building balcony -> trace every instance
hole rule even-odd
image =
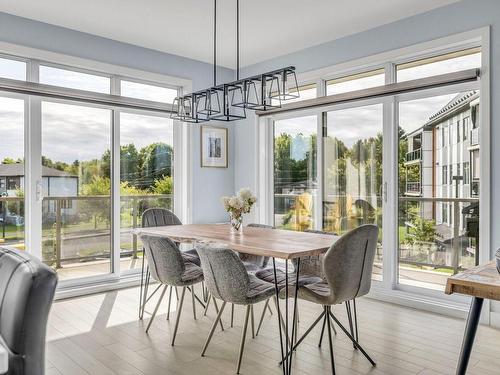
[[[479,128],[475,128],[471,130],[470,137],[470,146],[475,146],[479,145],[480,135]]]
[[[406,160],[405,164],[410,164],[418,162],[421,160],[421,156],[422,152],[421,153],[421,148],[414,150],[407,153],[406,156]]]
[[[421,195],[421,183],[419,182],[407,182],[406,185],[406,195],[417,196]]]

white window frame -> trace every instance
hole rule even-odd
[[[326,89],[325,84],[327,80],[378,69],[385,68],[386,76],[386,84],[394,83],[396,78],[395,65],[475,47],[481,46],[481,79],[477,86],[481,93],[480,117],[481,125],[480,142],[481,164],[480,205],[481,219],[479,259],[482,264],[491,258],[490,247],[490,162],[489,158],[490,150],[490,33],[489,26],[474,30],[363,58],[336,65],[298,74],[298,86],[316,81],[318,85],[318,96],[325,95]],[[384,254],[384,282],[374,282],[371,294],[372,297],[413,307],[450,315],[464,317],[468,310],[468,298],[456,294],[445,299],[442,291],[433,290],[397,284],[397,253],[389,257]],[[272,163],[273,131],[272,120],[314,114],[318,114],[318,135],[322,135],[321,113],[327,109],[298,111],[280,116],[257,116],[254,125],[256,136],[255,155],[257,195],[260,203],[257,217],[262,223],[273,223],[273,172]],[[397,210],[398,192],[397,166],[391,166],[384,163],[384,184],[388,200],[384,210],[384,228],[393,228],[398,214]],[[393,102],[384,101],[384,160],[393,160],[397,154],[397,97]],[[397,233],[384,233],[384,248],[397,248]],[[321,143],[318,139],[318,151],[317,170],[321,171],[323,167]],[[454,90],[467,89],[475,85],[453,85]],[[423,97],[426,92],[414,93],[415,97]],[[484,322],[489,322],[490,318],[489,314],[484,314]],[[427,92],[439,93],[441,89],[432,89]],[[318,189],[323,185],[318,175]],[[321,206],[315,211],[321,216]],[[388,139],[385,134],[392,134],[392,139]],[[322,191],[318,191],[317,197],[322,197]],[[322,219],[316,218],[315,222],[320,223]],[[356,106],[361,106],[360,100]],[[406,100],[411,96],[405,95]]]
[[[39,66],[41,65],[110,78],[110,95],[120,95],[120,81],[125,80],[144,84],[177,89],[181,92],[191,91],[192,85],[191,80],[134,69],[8,43],[0,42],[0,57],[26,62],[26,81],[39,83]],[[120,112],[139,113],[150,116],[169,117],[160,113],[138,110],[125,110],[109,106],[92,104],[91,107],[111,109],[111,140],[110,149],[112,153],[112,219],[111,246],[112,256],[111,272],[103,275],[60,281],[58,287],[57,298],[107,290],[138,283],[140,270],[121,272],[120,267],[120,219],[120,197],[119,193],[120,177]],[[42,225],[42,200],[39,190],[41,186],[41,101],[54,101],[84,106],[84,103],[61,100],[56,100],[24,95],[15,95],[25,100],[24,152],[25,161],[25,244],[30,253],[41,258]],[[192,222],[192,198],[191,127],[184,126],[180,121],[173,121],[173,146],[175,151],[174,164],[174,196],[173,209],[183,222],[188,223]],[[0,92],[3,97],[13,95]]]

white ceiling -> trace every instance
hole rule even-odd
[[[0,11],[17,15],[141,46],[208,62],[212,61],[213,0],[207,0],[0,0]],[[240,0],[241,65],[245,66],[385,24],[458,1],[453,0]],[[235,67],[235,0],[218,0],[218,63],[228,67]]]

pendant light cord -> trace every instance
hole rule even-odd
[[[216,65],[216,38],[216,30],[217,10],[217,0],[214,0],[214,33],[213,38],[214,36],[213,45],[213,49],[214,47],[213,54],[213,72],[214,88],[217,84],[216,75]]]
[[[237,53],[236,72],[236,79],[238,80],[240,79],[239,74],[240,62],[240,58],[239,33],[239,28],[240,30],[239,23],[239,0],[236,0],[236,29],[237,27],[236,34]]]

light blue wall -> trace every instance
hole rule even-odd
[[[200,89],[212,85],[212,66],[206,63],[128,44],[56,26],[27,19],[0,12],[0,41],[16,44],[121,66],[162,74],[184,78],[192,80],[194,89]],[[226,220],[226,216],[219,201],[219,196],[233,194],[234,188],[233,125],[229,125],[229,167],[225,169],[200,167],[200,134],[199,125],[185,125],[193,126],[192,153],[193,175],[193,222],[213,222]],[[218,73],[219,79],[229,81],[233,79],[234,73],[231,69],[219,68]]]
[[[495,146],[500,140],[500,107],[498,103],[500,95],[500,0],[465,0],[457,3],[360,33],[257,64],[246,68],[243,73],[244,76],[285,66],[294,65],[298,72],[305,72],[396,49],[466,31],[490,25],[491,29],[491,134],[492,143],[491,152],[491,241],[492,251],[500,246],[500,175],[500,148]],[[239,123],[235,130],[236,148],[235,188],[248,185],[255,190],[255,160],[254,151],[255,137],[254,130],[255,117],[251,116],[245,121]]]

